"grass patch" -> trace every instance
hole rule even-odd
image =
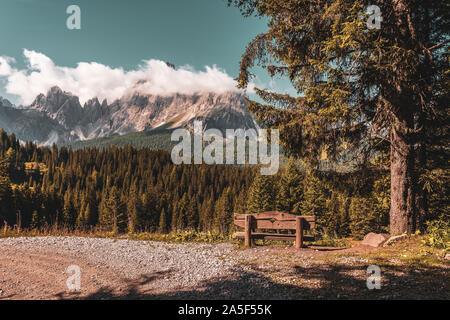
[[[315,237],[319,239],[312,242],[307,243],[307,244],[315,246],[335,247],[336,248],[348,248],[352,246],[352,240],[350,239],[333,237],[326,234],[325,234],[319,237],[317,236]]]
[[[229,242],[233,239],[228,236],[224,236],[217,233],[207,232],[185,231],[180,232],[172,232],[167,234],[157,233],[148,233],[148,232],[132,234],[128,234],[127,238],[131,240],[150,241],[172,242],[181,243],[187,242],[200,243],[212,243]]]
[[[390,265],[394,264],[413,267],[428,266],[441,266],[446,264],[449,265],[449,262],[445,260],[445,251],[440,249],[434,248],[429,246],[424,243],[426,236],[416,235],[412,235],[411,237],[387,247],[385,247],[362,254],[361,257],[366,257],[370,263],[381,266],[384,265]]]
[[[112,232],[107,232],[95,230],[88,231],[75,229],[75,230],[63,227],[55,228],[32,229],[24,229],[12,228],[4,227],[0,232],[0,238],[7,238],[30,237],[44,237],[48,236],[63,237],[79,237],[102,238],[124,238],[124,235],[117,235]]]
[[[14,227],[4,226],[0,232],[0,238],[31,237],[59,236],[70,237],[110,238],[111,239],[126,239],[140,241],[150,241],[171,242],[182,243],[186,242],[201,243],[210,243],[231,242],[234,240],[229,236],[224,236],[217,233],[207,232],[186,231],[178,232],[173,232],[165,234],[159,233],[151,233],[145,232],[139,233],[117,234],[113,232],[110,232],[93,229],[89,230],[75,229],[63,227],[52,227],[37,229],[21,229]]]

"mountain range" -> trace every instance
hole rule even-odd
[[[234,92],[218,93],[176,94],[167,96],[149,95],[131,91],[120,98],[110,103],[105,100],[101,101],[95,97],[85,102],[82,106],[78,97],[55,86],[49,89],[47,93],[38,95],[31,105],[16,107],[7,100],[0,97],[0,127],[9,133],[14,133],[21,141],[31,141],[43,145],[73,145],[84,146],[83,142],[102,140],[114,137],[131,135],[135,137],[150,137],[162,130],[172,130],[176,128],[185,128],[192,129],[194,120],[202,120],[204,128],[216,128],[224,132],[225,129],[250,128],[257,129],[258,125],[245,107],[246,101],[244,94]],[[132,145],[134,139],[126,139]],[[94,142],[87,145],[95,146]]]

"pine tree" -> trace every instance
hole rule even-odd
[[[224,235],[228,235],[232,229],[233,219],[233,206],[231,198],[231,191],[229,186],[218,200],[215,206],[215,213],[214,220],[215,230]]]
[[[3,201],[7,199],[9,195],[10,191],[10,187],[11,183],[8,172],[8,163],[7,159],[1,158],[0,159],[0,201]]]
[[[350,199],[347,194],[343,194],[337,191],[338,190],[333,190],[330,198],[326,200],[326,209],[325,215],[321,218],[323,225],[327,231],[330,235],[341,236],[348,236],[350,233],[350,226],[349,209]]]
[[[129,232],[133,233],[140,230],[144,229],[144,223],[142,213],[143,215],[143,205],[137,191],[137,186],[133,184],[130,191],[127,203],[127,211],[129,224],[128,227]]]
[[[71,190],[69,189],[66,193],[64,197],[63,218],[63,222],[66,227],[73,227],[75,222],[75,210],[72,201],[71,194]]]
[[[112,211],[108,208],[108,191],[104,190],[101,197],[101,201],[99,207],[99,219],[98,224],[101,230],[104,231],[113,231],[114,219]]]
[[[158,232],[162,233],[166,233],[167,231],[167,227],[166,214],[164,208],[163,208],[160,215],[159,223]]]
[[[176,227],[176,231],[179,231],[185,229],[188,223],[187,222],[188,205],[189,205],[187,198],[187,194],[185,193],[182,197],[178,204],[177,209]]]
[[[198,197],[196,196],[194,197],[188,199],[190,199],[186,214],[186,225],[187,229],[193,230],[197,230],[199,223],[199,210]]]
[[[302,177],[298,169],[296,160],[292,157],[291,157],[279,181],[279,184],[277,196],[277,209],[281,211],[290,213],[301,214],[300,205],[303,199],[303,190]]]
[[[209,195],[203,203],[202,208],[202,214],[200,218],[200,224],[203,231],[210,231],[214,228],[213,227],[214,201],[213,200]]]
[[[32,214],[32,217],[30,227],[33,230],[38,230],[40,225],[39,217],[38,212],[37,210],[34,210]]]
[[[107,207],[112,213],[114,225],[113,226],[113,232],[117,234],[117,233],[121,233],[125,232],[128,223],[127,218],[125,211],[126,205],[121,201],[119,190],[115,186],[111,189],[107,204]]]
[[[178,202],[175,202],[172,208],[171,223],[171,230],[172,232],[176,232],[178,228],[177,226],[178,220]]]
[[[376,217],[374,214],[374,212],[371,199],[360,197],[352,197],[349,209],[351,235],[357,239],[361,239],[368,233],[374,231],[376,232]]]
[[[247,213],[255,213],[269,211],[275,209],[275,201],[273,184],[273,179],[271,176],[261,175],[258,173],[255,178],[251,186],[249,191],[249,195],[247,205]]]
[[[238,196],[235,202],[234,208],[234,212],[239,213],[243,213],[247,212],[247,193],[248,191],[244,189],[243,189],[238,192]]]
[[[145,193],[143,197],[143,201],[137,198],[138,206],[142,205],[142,209],[140,214],[138,214],[138,219],[141,230],[157,230],[158,226],[160,210],[159,201],[159,197],[157,191],[151,186]]]
[[[127,226],[127,221],[125,213],[125,204],[121,201],[120,196],[118,189],[114,185],[108,193],[107,193],[102,205],[100,217],[100,224],[105,231],[111,231],[115,233],[120,233],[125,231]]]
[[[313,170],[308,170],[304,179],[303,184],[304,191],[303,192],[303,199],[300,205],[302,215],[310,216],[314,215],[316,216],[316,220],[321,227],[326,227],[326,202],[327,198],[326,191],[325,187],[322,182],[317,175]]]
[[[84,207],[83,209],[79,211],[79,213],[77,217],[76,224],[77,228],[84,228],[86,226],[86,222],[84,214]]]
[[[8,164],[6,159],[0,158],[0,215],[1,221],[6,221],[12,224],[12,214],[8,211],[12,210],[8,204],[11,202],[12,191],[11,193],[11,183],[10,178],[8,172]],[[1,153],[0,156],[1,158]]]
[[[326,200],[326,214],[322,220],[327,230],[328,234],[332,234],[337,235],[340,224],[341,223],[340,218],[340,212],[341,204],[339,200],[339,196],[336,192],[332,192],[331,198]]]
[[[85,207],[84,213],[83,214],[83,218],[84,226],[88,226],[93,219],[92,214],[91,206],[90,203],[87,203]]]
[[[339,0],[321,1],[309,0],[228,0],[228,4],[233,4],[240,8],[245,16],[259,15],[268,22],[267,31],[257,36],[248,46],[242,57],[238,82],[240,88],[245,89],[249,83],[255,67],[262,67],[273,77],[287,77],[297,91],[295,96],[257,88],[255,90],[264,103],[252,101],[248,107],[263,126],[280,129],[280,139],[286,152],[300,156],[315,166],[324,159],[339,157],[351,153],[361,156],[360,164],[365,166],[372,155],[387,150],[390,154],[390,234],[412,233],[423,224],[423,218],[428,212],[426,189],[420,175],[426,181],[427,177],[419,173],[438,165],[445,169],[448,163],[448,148],[442,148],[448,141],[450,70],[448,61],[450,15],[447,1],[439,0],[419,1],[397,0],[379,0],[375,3],[382,11],[382,24],[372,29],[368,24],[371,18],[365,13],[368,2],[364,0],[345,1]]]
[[[6,158],[8,163],[8,172],[10,176],[12,176],[16,173],[17,165],[16,151],[11,147],[7,150],[6,154]]]

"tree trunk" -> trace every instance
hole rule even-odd
[[[414,152],[413,147],[406,137],[392,128],[391,137],[391,196],[390,219],[390,234],[395,235],[406,233],[410,234],[414,232],[415,224],[415,212],[414,208],[415,198],[414,175]]]

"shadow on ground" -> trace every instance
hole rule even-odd
[[[390,265],[382,266],[381,290],[368,290],[367,285],[367,266],[362,265],[354,266],[335,264],[326,264],[322,266],[306,268],[299,266],[294,266],[289,272],[283,273],[283,279],[292,283],[279,283],[272,280],[255,266],[251,268],[255,272],[236,270],[237,276],[231,279],[214,279],[200,283],[195,289],[181,289],[159,294],[155,293],[154,289],[145,289],[155,281],[168,275],[164,273],[157,273],[145,276],[129,283],[117,294],[117,288],[102,288],[92,294],[78,299],[149,299],[156,300],[161,299],[168,300],[175,299],[186,300],[209,299],[248,299],[252,300],[269,299],[376,299],[450,299],[450,279],[449,268],[441,267],[433,267],[416,264],[405,267]]]

